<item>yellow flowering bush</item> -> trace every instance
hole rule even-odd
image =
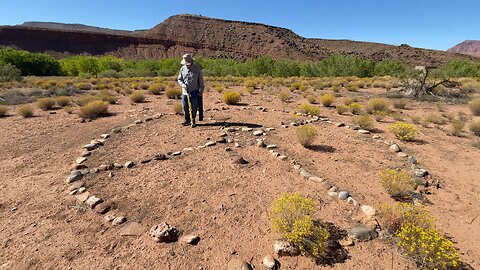
[[[352,113],[352,114],[356,115],[360,115],[362,112],[362,105],[358,103],[354,102],[348,105],[348,106],[350,109]]]
[[[239,101],[240,103],[241,98],[240,94],[235,92],[225,92],[224,95],[224,102],[228,105],[233,105],[238,104]]]
[[[407,173],[403,171],[399,171],[392,169],[387,169],[380,172],[379,175],[380,181],[382,185],[386,190],[388,194],[394,198],[399,199],[403,199],[409,197],[411,193],[415,188],[415,182],[413,178]]]
[[[335,98],[335,96],[331,94],[325,94],[321,96],[321,102],[323,106],[327,107],[331,107],[333,105]]]
[[[420,269],[453,269],[458,267],[461,261],[459,255],[452,242],[448,239],[442,236],[433,228],[424,228],[411,223],[405,223],[396,234],[397,238],[397,245],[400,249],[403,255],[408,257],[415,261],[417,265]]]
[[[273,201],[269,215],[274,231],[281,234],[288,241],[298,247],[302,254],[317,257],[321,256],[324,254],[326,247],[326,242],[329,237],[329,232],[324,228],[313,220],[312,216],[315,212],[315,205],[312,199],[303,197],[300,193],[288,194],[285,193]]]
[[[403,225],[408,223],[413,224],[419,227],[427,228],[431,228],[434,224],[434,220],[429,214],[428,210],[423,206],[419,206],[408,203],[399,203],[394,205],[388,204],[383,204],[378,207],[378,216],[380,221],[383,227],[393,234],[400,230]]]
[[[397,138],[404,141],[408,141],[414,138],[414,137],[416,133],[416,129],[414,125],[409,123],[403,122],[396,122],[388,127],[389,130],[394,133]]]
[[[308,114],[314,116],[318,116],[320,112],[320,109],[316,106],[305,103],[303,105],[302,103],[299,107],[300,112],[303,113]]]

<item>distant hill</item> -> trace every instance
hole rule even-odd
[[[450,52],[458,53],[478,57],[480,57],[480,40],[467,40],[447,50]]]
[[[217,19],[194,15],[183,14],[170,17],[163,22],[148,30],[134,31],[115,30],[76,24],[70,24],[35,22],[28,22],[21,25],[0,27],[0,46],[9,46],[35,52],[48,52],[59,57],[75,54],[84,54],[97,55],[110,54],[131,59],[160,58],[179,56],[186,52],[217,58],[231,58],[241,60],[267,55],[277,59],[308,60],[320,60],[334,53],[355,56],[376,61],[387,59],[396,59],[404,63],[412,65],[439,65],[451,59],[472,59],[471,57],[448,52],[416,48],[405,45],[397,46],[377,43],[346,40],[334,40],[305,38],[300,36],[288,29],[256,23]]]

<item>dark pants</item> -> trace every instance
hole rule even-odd
[[[199,96],[198,97],[198,106],[199,120],[202,121],[204,117],[203,112],[203,95]]]
[[[182,105],[186,122],[190,122],[191,121],[190,117],[190,113],[187,95],[182,95]],[[193,96],[195,97],[190,97],[190,102],[192,107],[191,113],[192,111],[193,122],[195,122],[196,115],[197,113],[199,100],[199,96]]]

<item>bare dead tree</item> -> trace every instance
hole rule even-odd
[[[414,98],[428,95],[437,96],[434,91],[434,89],[441,85],[452,88],[453,87],[459,87],[459,83],[448,78],[437,74],[432,75],[432,70],[436,67],[430,66],[417,66],[413,72],[407,76],[401,81],[402,86],[402,90],[406,96]]]

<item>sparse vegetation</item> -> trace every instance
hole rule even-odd
[[[241,97],[239,93],[235,92],[225,92],[223,97],[224,101],[227,105],[235,105],[239,103],[241,99]]]
[[[311,104],[315,104],[319,103],[317,101],[317,97],[314,95],[309,95],[307,98],[308,102]]]
[[[478,98],[471,100],[468,104],[470,109],[475,116],[480,116],[480,98]]]
[[[342,115],[348,112],[349,110],[350,112],[350,108],[344,105],[337,105],[336,108],[335,107],[337,113],[341,115]]]
[[[459,119],[453,119],[451,122],[452,131],[452,135],[457,136],[462,136],[462,133],[465,126],[465,122],[463,120]]]
[[[269,216],[273,226],[274,231],[281,234],[287,241],[298,247],[302,254],[316,258],[320,257],[326,252],[327,242],[330,236],[328,230],[324,228],[317,222],[314,221],[312,217],[315,212],[315,205],[313,200],[302,196],[298,193],[294,194],[283,194],[278,198],[273,201]]]
[[[369,115],[358,115],[353,118],[353,122],[354,124],[359,126],[362,129],[368,130],[372,130],[374,127],[373,120],[371,116]]]
[[[281,101],[285,103],[291,98],[291,94],[289,92],[285,91],[281,91],[278,95],[278,97]]]
[[[54,106],[56,102],[54,98],[39,98],[36,103],[37,107],[44,111],[51,110]]]
[[[305,103],[303,105],[302,103],[299,107],[300,112],[306,114],[314,116],[318,116],[320,112],[320,108],[319,108],[316,106]]]
[[[370,114],[374,114],[380,112],[388,113],[389,109],[389,104],[388,100],[379,98],[375,98],[373,99],[372,99],[367,102],[366,111],[366,112]]]
[[[183,113],[183,108],[181,102],[177,102],[173,104],[173,109],[174,113],[178,115],[182,115]]]
[[[406,224],[413,224],[417,226],[425,228],[429,228],[433,227],[434,223],[434,219],[430,217],[427,209],[423,206],[419,206],[409,203],[397,203],[392,205],[390,204],[382,204],[378,209],[378,216],[380,220],[383,227],[392,235],[399,231],[402,226]]]
[[[162,83],[157,83],[150,85],[151,86],[145,85],[148,87],[148,91],[152,94],[154,95],[158,95],[166,89],[166,85]],[[143,89],[141,86],[139,87]]]
[[[380,182],[385,189],[389,195],[396,199],[406,199],[410,197],[412,192],[415,188],[415,182],[413,178],[407,173],[402,171],[398,171],[393,169],[387,169],[379,173]]]
[[[440,115],[432,113],[426,116],[425,121],[435,124],[439,125],[443,125],[447,123],[447,120]]]
[[[2,105],[0,105],[0,118],[5,116],[8,110],[8,108],[6,106]]]
[[[332,94],[325,94],[323,95],[322,95],[320,99],[321,99],[321,102],[323,106],[327,107],[331,107],[333,105],[335,98]]]
[[[416,129],[414,125],[409,123],[403,122],[396,122],[388,127],[389,130],[394,133],[397,138],[404,141],[408,141],[412,140],[415,136],[416,132]]]
[[[296,129],[297,138],[300,144],[305,147],[307,148],[311,146],[315,140],[315,139],[317,135],[317,131],[314,126],[310,125],[303,125],[305,126],[301,126]]]
[[[348,105],[348,106],[350,109],[352,113],[352,114],[357,115],[358,115],[362,114],[363,110],[362,109],[362,105],[358,103],[355,102]]]
[[[57,104],[61,107],[64,107],[68,105],[71,100],[71,98],[67,96],[60,96],[55,99],[55,100]]]
[[[478,136],[480,136],[480,120],[476,120],[476,121],[471,122],[469,126],[470,131],[475,135]]]
[[[408,100],[406,99],[396,99],[392,101],[393,107],[397,109],[406,109],[406,108],[408,104]]]
[[[80,108],[79,115],[80,117],[85,118],[92,119],[107,115],[108,111],[108,103],[104,101],[98,100],[96,100],[84,105]]]
[[[17,113],[18,114],[25,118],[32,117],[34,115],[33,111],[34,113],[33,107],[29,104],[26,104],[19,106],[16,111]]]
[[[139,90],[138,90],[129,95],[129,97],[130,101],[134,103],[140,103],[145,102],[145,97],[143,91]]]
[[[165,95],[170,99],[180,99],[182,95],[182,90],[178,88],[167,88],[166,92],[165,90]]]
[[[14,66],[10,64],[1,64],[1,60],[0,62],[0,82],[4,82],[21,81],[22,79],[20,70]]]

